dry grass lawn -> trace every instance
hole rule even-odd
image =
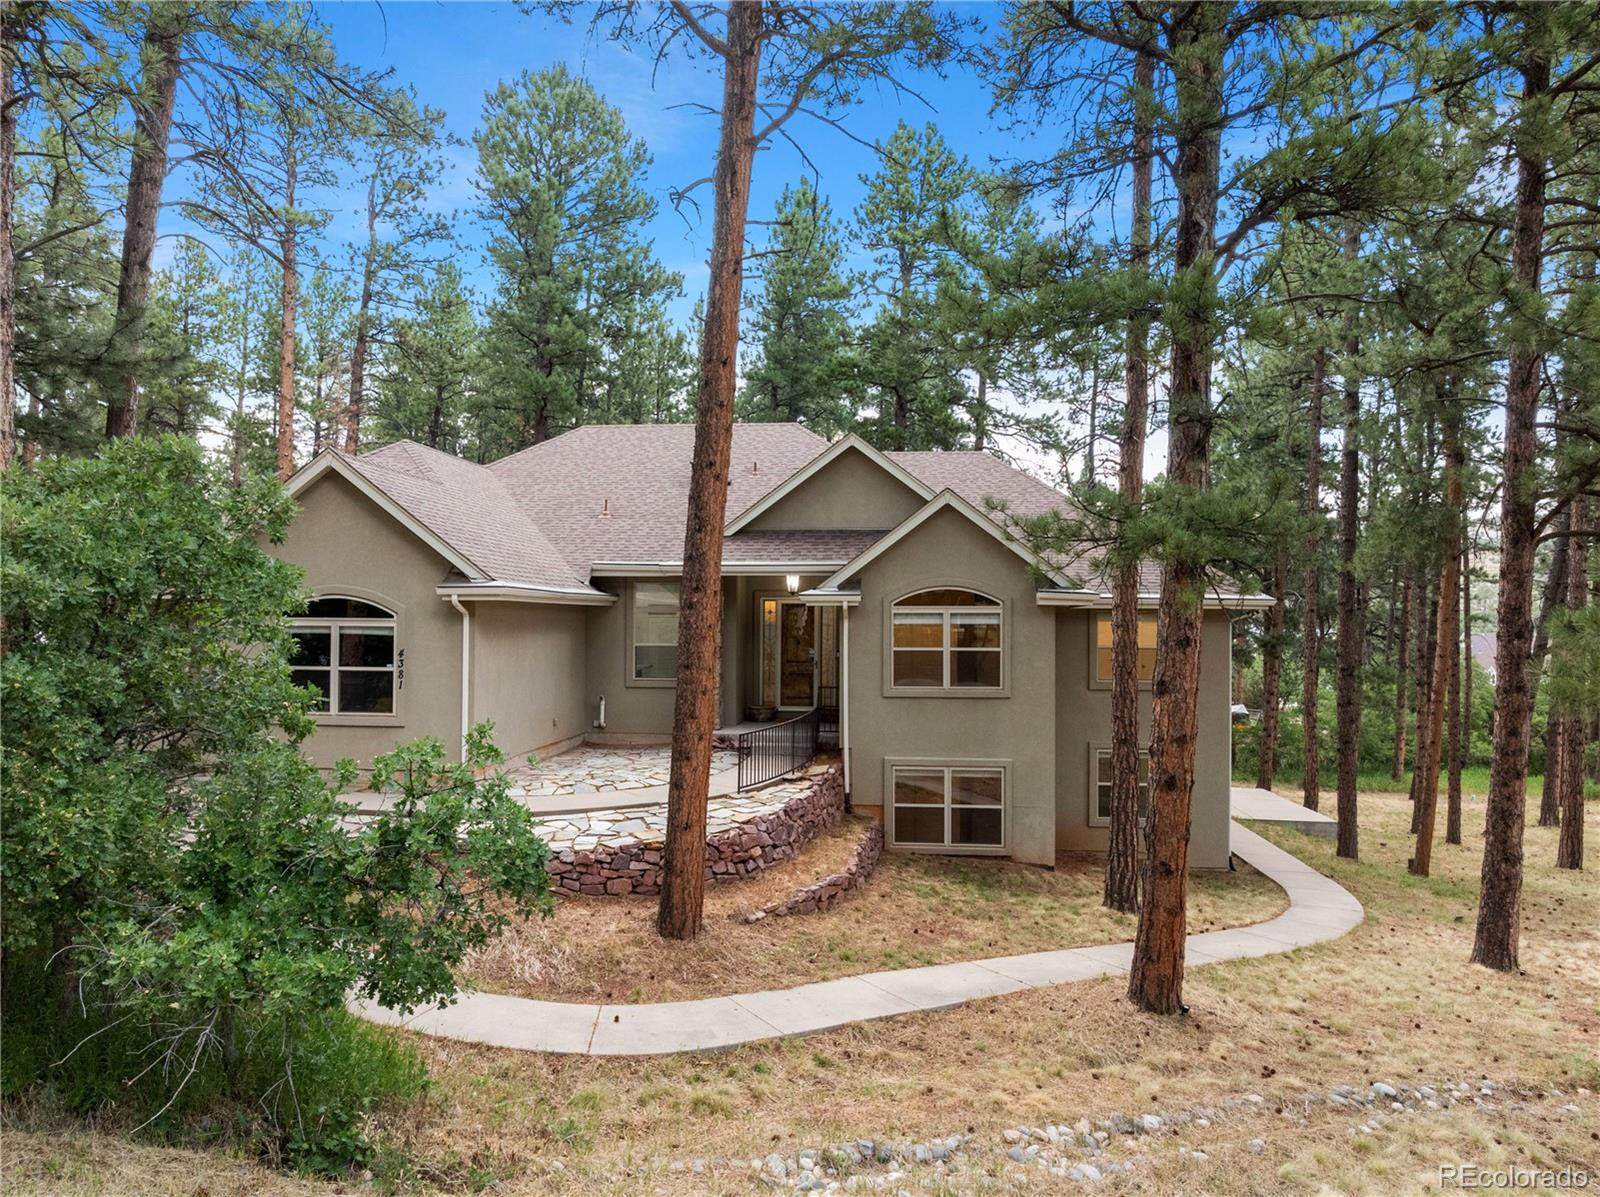
[[[913,1142],[956,1133],[973,1137],[947,1175],[922,1165],[891,1181],[884,1166],[861,1165],[863,1179],[917,1192],[1082,1192],[1084,1187],[1006,1160],[1005,1128],[1222,1103],[1253,1092],[1266,1100],[1228,1108],[1208,1125],[1112,1141],[1101,1161],[1132,1160],[1133,1167],[1091,1187],[1101,1193],[1396,1194],[1438,1192],[1440,1163],[1586,1168],[1591,1188],[1600,1175],[1600,920],[1594,874],[1554,870],[1555,832],[1528,827],[1522,974],[1505,976],[1468,965],[1480,853],[1481,802],[1467,807],[1468,845],[1437,848],[1435,879],[1408,878],[1407,808],[1402,797],[1362,795],[1362,862],[1336,862],[1332,843],[1268,829],[1271,838],[1339,879],[1367,905],[1368,921],[1345,939],[1292,953],[1195,969],[1186,980],[1187,1018],[1159,1019],[1134,1013],[1115,979],[1020,993],[959,1008],[715,1053],[636,1060],[553,1057],[418,1039],[437,1084],[429,1100],[378,1116],[375,1132],[393,1148],[378,1177],[388,1187],[463,1191],[484,1183],[503,1194],[738,1194],[764,1190],[742,1160],[866,1137]],[[14,1109],[5,1128],[3,1189],[9,1194],[194,1194],[350,1192],[365,1186],[310,1185],[220,1154],[161,1150],[70,1125]],[[1371,1132],[1358,1129],[1366,1115],[1301,1100],[1339,1085],[1436,1084],[1486,1076],[1514,1087],[1483,1109],[1468,1103],[1439,1112],[1383,1115]],[[881,882],[909,895],[928,889],[920,922],[937,927],[965,912],[939,908],[940,899],[984,887],[915,871]],[[1053,899],[1019,885],[1007,950],[1044,938],[1033,926]],[[709,1161],[702,1176],[673,1168],[700,1157]],[[883,903],[856,902],[865,919]]]
[[[811,844],[796,857],[752,880],[708,887],[704,933],[691,942],[662,942],[655,933],[656,901],[652,898],[563,897],[553,918],[518,922],[468,964],[467,976],[480,989],[542,998],[616,1002],[669,1001],[801,984],[858,973],[1132,939],[1136,919],[1108,911],[1100,904],[1103,872],[1099,858],[1062,853],[1054,871],[998,859],[887,853],[864,888],[830,911],[747,924],[743,915],[840,869],[852,855],[865,823],[855,817]],[[1210,930],[1274,918],[1287,904],[1280,888],[1242,864],[1237,872],[1195,875],[1189,909],[1193,930]]]

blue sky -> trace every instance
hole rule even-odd
[[[476,155],[469,139],[479,120],[485,92],[501,80],[561,62],[585,77],[624,114],[631,131],[646,142],[654,157],[647,184],[661,207],[649,230],[662,263],[685,276],[684,312],[703,286],[711,223],[709,189],[696,192],[702,210],[673,210],[668,192],[711,172],[717,118],[680,106],[693,102],[716,106],[721,84],[708,63],[677,56],[654,72],[650,57],[593,35],[581,8],[569,24],[550,14],[524,12],[512,4],[414,0],[399,3],[341,3],[318,8],[343,59],[367,68],[392,68],[395,81],[414,86],[422,102],[447,113],[447,128],[464,143],[449,150],[450,172],[435,201],[441,209],[460,211],[457,232],[468,245],[460,260],[482,292],[493,283],[477,248],[481,238],[471,216]],[[851,134],[868,142],[887,137],[899,120],[936,123],[952,146],[978,164],[1054,146],[1054,131],[1012,130],[1007,119],[991,118],[989,87],[973,73],[957,69],[942,78],[930,72],[913,72],[904,79],[927,103],[884,86],[868,92],[844,120]],[[802,115],[788,126],[817,170],[819,185],[840,217],[848,217],[863,191],[858,176],[876,169],[873,152],[842,132]],[[750,216],[767,217],[783,187],[807,171],[798,151],[778,138],[756,159]],[[328,198],[336,214],[330,238],[354,237],[364,192],[353,178],[343,194]],[[994,29],[1000,18],[1000,5],[971,3],[960,8]]]

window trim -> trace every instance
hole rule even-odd
[[[896,851],[928,853],[942,855],[1009,856],[1011,773],[1012,761],[1006,759],[886,757],[883,762],[884,770],[883,817],[886,846]],[[944,774],[944,794],[945,842],[941,844],[900,843],[894,837],[894,783],[896,770],[919,771],[943,770]],[[951,776],[952,771],[983,771],[999,773],[1001,786],[1000,819],[1000,843],[996,845],[950,844]]]
[[[1090,742],[1088,755],[1087,824],[1092,827],[1110,827],[1110,815],[1102,818],[1098,814],[1098,763],[1101,755],[1109,756],[1113,747],[1107,742]],[[1149,802],[1149,776],[1148,771],[1149,747],[1141,747],[1138,756],[1146,762],[1146,810]],[[1145,824],[1146,819],[1141,817],[1138,823],[1142,828]]]
[[[668,586],[676,589],[679,601],[680,633],[681,627],[682,583],[680,577],[630,579],[627,588],[626,617],[625,635],[623,639],[623,678],[626,688],[669,689],[676,687],[676,677],[654,678],[639,677],[636,673],[635,633],[637,600],[636,596],[639,585]]]
[[[1091,690],[1112,690],[1113,683],[1111,678],[1100,679],[1098,668],[1098,627],[1102,618],[1109,624],[1113,613],[1103,610],[1092,610],[1087,621],[1088,627],[1088,683]],[[1140,608],[1138,613],[1141,623],[1145,620],[1156,621],[1158,614],[1156,608]],[[1137,687],[1141,690],[1150,690],[1153,686],[1153,677],[1148,680],[1138,680]]]
[[[321,726],[400,726],[404,724],[403,711],[405,652],[401,634],[404,615],[401,605],[383,595],[346,586],[338,590],[317,592],[307,596],[307,603],[330,599],[343,599],[375,605],[391,613],[389,618],[373,617],[325,618],[308,615],[289,617],[290,631],[330,629],[329,709],[307,712]],[[338,675],[341,670],[369,672],[389,672],[394,679],[391,712],[341,712],[337,710]],[[344,628],[387,628],[393,636],[393,662],[386,670],[380,667],[340,666],[336,664],[338,631]]]
[[[978,699],[1009,698],[1011,688],[1009,639],[1011,634],[1008,600],[970,582],[947,580],[920,584],[885,602],[883,625],[883,677],[882,692],[885,697],[960,698]],[[896,613],[941,614],[942,643],[940,647],[944,684],[939,686],[898,685],[894,680],[895,648],[894,639]],[[969,611],[996,612],[999,620],[1000,646],[995,649],[951,649],[949,642],[949,629],[953,612]],[[1000,659],[1000,679],[998,686],[957,686],[950,684],[952,654],[958,651],[996,653]],[[929,605],[902,605],[904,599],[923,592],[940,589],[966,591],[990,600],[995,606],[964,607]],[[935,651],[902,649],[897,651]]]

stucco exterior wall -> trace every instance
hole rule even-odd
[[[1052,865],[1056,849],[1056,615],[1036,605],[1036,586],[1023,561],[956,511],[941,511],[860,572],[862,602],[849,613],[849,706],[852,800],[858,807],[883,808],[892,763],[962,764],[1002,762],[1005,769],[1005,854],[1026,862]],[[917,590],[943,586],[966,587],[984,592],[1003,602],[1003,683],[1000,695],[934,692],[912,696],[887,693],[890,610],[895,599]]]
[[[747,526],[752,530],[886,529],[897,526],[923,505],[921,497],[858,451],[846,451]]]
[[[299,496],[302,509],[280,546],[267,546],[273,554],[305,570],[305,588],[314,595],[337,594],[368,599],[396,612],[396,655],[400,664],[394,716],[318,716],[318,728],[303,747],[319,767],[328,768],[341,758],[353,758],[366,768],[374,757],[405,740],[436,735],[454,757],[459,755],[460,717],[460,619],[452,608],[436,596],[434,588],[450,565],[343,479],[330,471]]]
[[[1057,664],[1056,743],[1056,840],[1061,849],[1106,851],[1108,828],[1090,824],[1092,790],[1090,780],[1093,751],[1111,744],[1111,696],[1109,688],[1091,684],[1093,612],[1058,608],[1055,650]],[[1196,747],[1196,778],[1191,811],[1190,867],[1195,868],[1226,868],[1229,854],[1228,816],[1231,767],[1231,731],[1228,693],[1231,647],[1230,621],[1227,612],[1207,611],[1203,623],[1198,739]],[[1139,693],[1140,740],[1148,742],[1151,714],[1149,689]]]
[[[670,735],[676,686],[669,680],[633,680],[629,658],[632,578],[597,579],[596,586],[619,596],[619,602],[607,608],[590,608],[586,616],[585,729],[597,738],[661,738]],[[785,594],[783,576],[726,575],[723,580],[723,595],[719,724],[725,727],[740,722],[757,694],[759,641],[756,630],[756,599]],[[607,725],[603,732],[587,727],[597,715],[600,696],[606,697]],[[817,584],[821,575],[803,575],[802,587]]]
[[[586,712],[583,680],[586,664],[585,609],[571,606],[502,602],[467,603],[472,616],[471,719],[494,721],[496,743],[508,756],[518,757],[585,734],[593,717]]]
[[[596,579],[596,587],[619,596],[619,601],[609,606],[586,609],[586,664],[584,673],[588,722],[597,718],[600,698],[606,701],[606,727],[595,732],[604,736],[660,736],[670,732],[675,689],[669,681],[634,681],[629,662],[629,631],[632,590],[629,579]]]

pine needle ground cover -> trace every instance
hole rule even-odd
[[[167,1149],[134,1139],[110,1116],[92,1133],[41,1108],[7,1110],[4,1186],[9,1194],[233,1193],[464,1192],[490,1185],[505,1194],[744,1194],[757,1189],[748,1161],[865,1138],[911,1143],[954,1134],[970,1138],[942,1179],[918,1165],[889,1187],[956,1194],[982,1190],[985,1173],[1013,1192],[1075,1191],[1077,1187],[1007,1158],[1006,1129],[1237,1103],[1215,1118],[1136,1137],[1113,1136],[1102,1159],[1134,1162],[1094,1187],[1096,1192],[1185,1191],[1224,1194],[1437,1192],[1440,1164],[1600,1169],[1600,933],[1592,875],[1554,870],[1555,831],[1528,826],[1522,976],[1467,967],[1478,873],[1482,803],[1467,806],[1468,845],[1440,847],[1432,880],[1407,875],[1409,807],[1402,797],[1363,795],[1363,861],[1335,861],[1331,843],[1269,828],[1262,833],[1342,882],[1367,905],[1367,923],[1343,940],[1288,954],[1197,969],[1188,974],[1186,1019],[1145,1018],[1126,1005],[1119,979],[1021,993],[960,1008],[720,1052],[632,1061],[542,1056],[408,1036],[434,1080],[427,1096],[374,1116],[372,1182],[309,1183],[226,1153]],[[1486,1077],[1502,1086],[1484,1109],[1470,1098],[1444,1110],[1397,1113],[1304,1103],[1304,1094],[1384,1084],[1439,1087]],[[891,1168],[864,1164],[854,1169],[871,1185]]]
[[[853,819],[806,847],[797,858],[750,881],[708,888],[705,930],[693,941],[663,941],[655,934],[655,899],[574,897],[560,902],[553,918],[515,920],[499,938],[468,960],[467,977],[480,989],[557,1000],[621,1002],[671,1001],[802,984],[869,972],[1132,939],[1136,920],[1100,906],[1102,862],[1087,855],[1060,854],[1055,872],[1002,859],[886,853],[864,888],[826,912],[747,923],[742,916],[840,869],[853,853],[863,824]],[[1242,864],[1237,872],[1196,874],[1191,892],[1190,917],[1193,930],[1210,930],[1274,918],[1286,905],[1282,890]]]

